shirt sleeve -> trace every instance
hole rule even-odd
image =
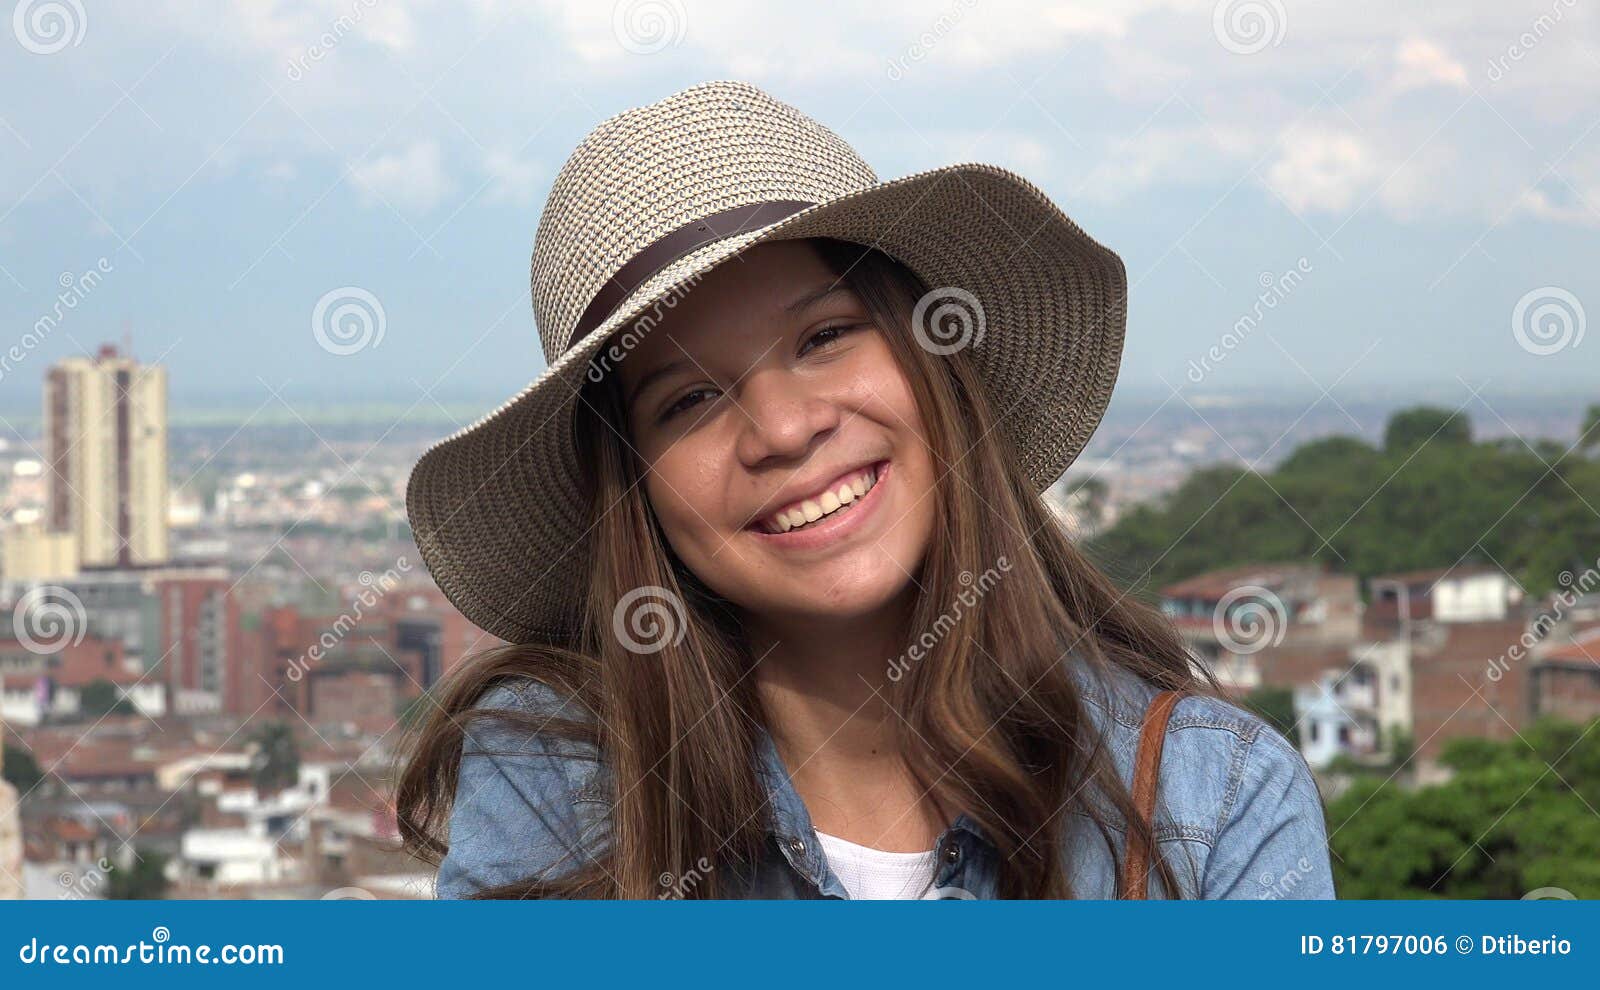
[[[1237,796],[1219,831],[1205,871],[1202,896],[1207,899],[1331,899],[1335,897],[1322,802],[1312,774],[1300,754],[1277,732],[1264,724],[1249,745],[1242,767]]]
[[[541,734],[495,718],[464,719],[464,739],[454,802],[449,823],[449,848],[439,867],[435,890],[440,899],[466,898],[479,890],[536,875],[550,878],[581,866],[587,849],[595,839],[596,819],[585,812],[592,805],[576,800],[577,793],[594,767],[591,748],[577,741]],[[576,717],[547,686],[529,681],[498,686],[484,695],[474,708],[511,710],[542,717]]]

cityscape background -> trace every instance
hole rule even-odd
[[[1128,263],[1131,305],[1122,374],[1104,423],[1046,501],[1108,573],[1169,616],[1226,688],[1293,738],[1319,775],[1341,895],[1376,897],[1600,897],[1600,374],[1600,349],[1585,338],[1600,287],[1600,13],[1586,0],[1451,4],[1201,0],[1034,4],[969,0],[863,8],[679,2],[304,2],[107,4],[18,0],[0,31],[0,91],[32,95],[0,103],[0,897],[431,897],[430,871],[397,852],[389,783],[397,746],[441,675],[495,641],[451,608],[423,569],[404,513],[405,478],[425,448],[494,408],[544,369],[528,301],[527,260],[543,196],[569,150],[601,119],[710,78],[747,78],[838,131],[886,178],[965,159],[1016,168]]]

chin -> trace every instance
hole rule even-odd
[[[916,574],[916,566],[904,566],[880,550],[873,552],[868,560],[840,562],[832,566],[816,569],[790,582],[779,600],[751,604],[756,611],[772,610],[794,616],[818,620],[848,621],[874,615],[916,589],[908,574]]]

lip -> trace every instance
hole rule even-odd
[[[892,474],[892,462],[886,459],[864,467],[875,467],[877,479],[872,489],[852,503],[853,508],[802,528],[780,533],[768,533],[758,528],[759,522],[747,528],[748,532],[771,547],[787,550],[808,550],[824,547],[843,539],[867,523],[882,501],[880,493]]]

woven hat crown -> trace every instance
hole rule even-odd
[[[684,225],[730,209],[770,201],[824,202],[877,184],[876,173],[842,138],[815,120],[746,82],[712,81],[691,87],[660,101],[610,117],[593,129],[572,153],[556,177],[536,230],[531,270],[533,308],[546,361],[553,364],[572,345],[574,329],[587,306],[628,260],[660,237]]]

